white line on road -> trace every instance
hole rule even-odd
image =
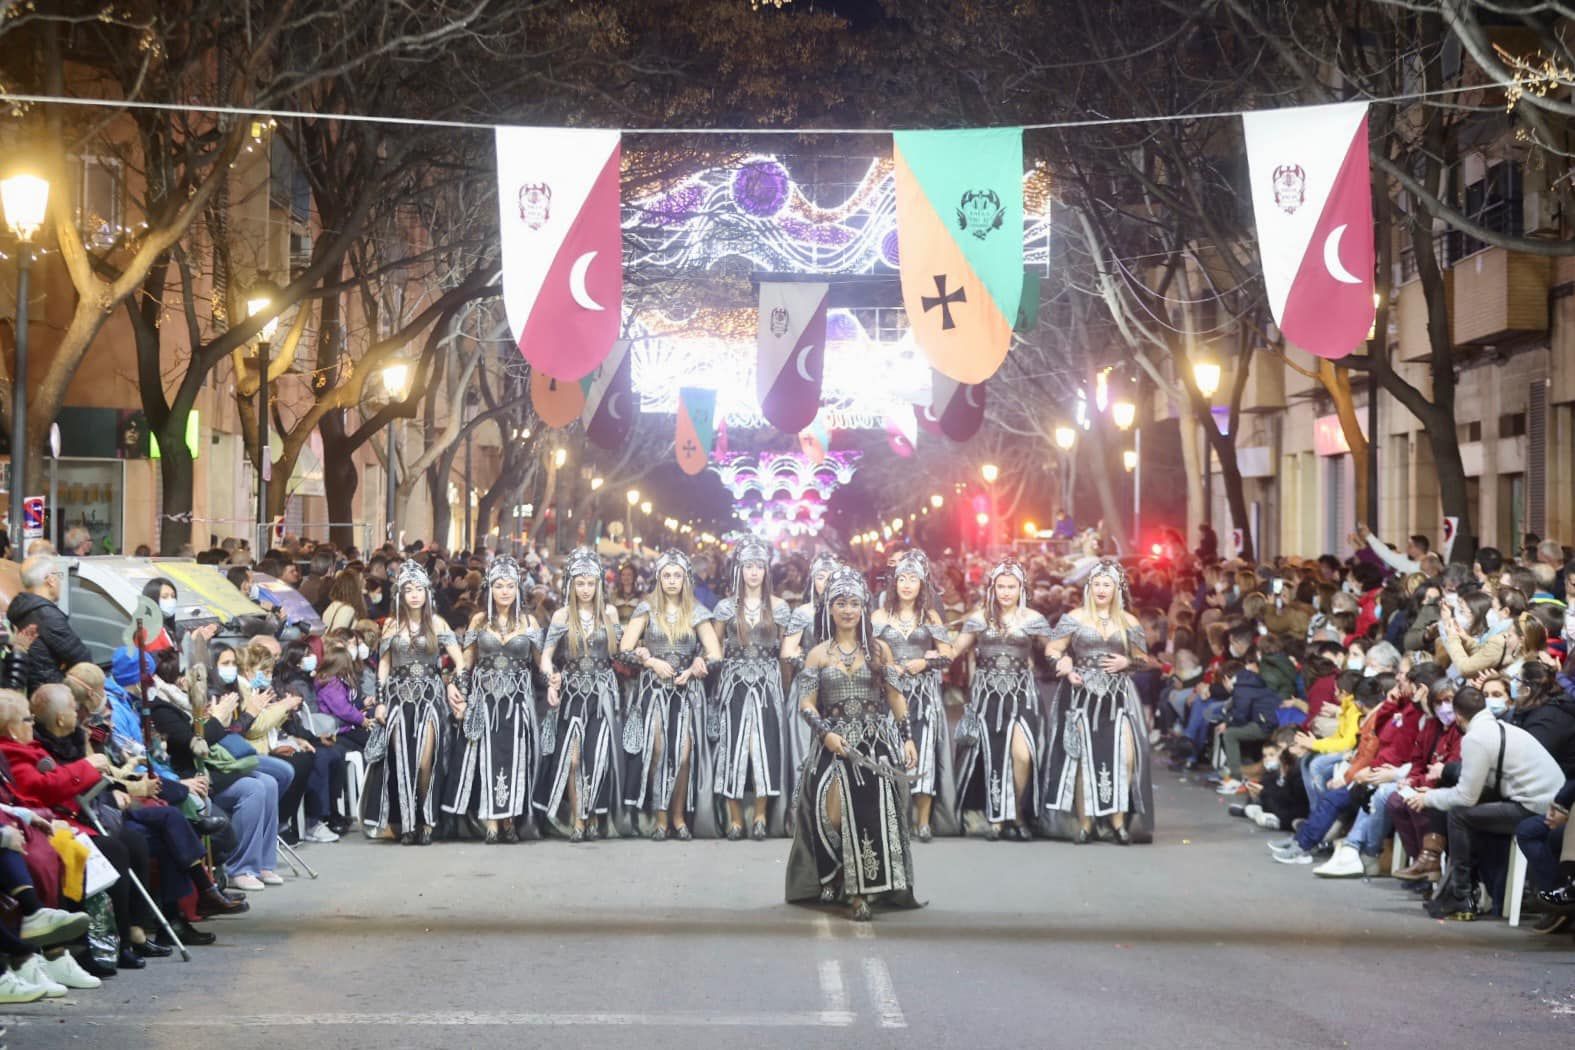
[[[832,940],[834,937],[832,926],[829,916],[824,913],[820,913],[816,918],[816,938],[819,940]]]
[[[822,998],[826,1011],[835,1014],[847,1014],[850,1009],[849,998],[842,972],[841,963],[836,960],[822,960],[819,964],[819,981]]]
[[[72,1022],[145,1028],[236,1027],[249,1028],[407,1026],[450,1027],[490,1026],[729,1027],[848,1027],[856,1020],[851,1011],[825,1010],[809,1012],[766,1012],[730,1014],[695,1012],[643,1013],[517,1013],[486,1012],[277,1014],[184,1016],[133,1014],[71,1014]],[[17,1028],[35,1023],[58,1024],[58,1019],[41,1015],[25,1017],[12,1014],[6,1020]]]
[[[867,940],[875,939],[876,933],[872,924],[867,922],[861,923],[851,923],[854,933],[856,939]]]
[[[899,1003],[890,974],[883,960],[877,957],[870,957],[863,960],[867,988],[879,1014],[881,1027],[892,1028],[907,1028],[905,1016]]]

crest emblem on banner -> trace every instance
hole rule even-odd
[[[1306,201],[1306,176],[1302,166],[1294,164],[1282,164],[1274,170],[1272,177],[1275,203],[1287,214],[1293,214]]]
[[[769,330],[774,337],[780,338],[786,334],[789,328],[790,322],[788,311],[783,307],[776,307],[770,311]]]
[[[975,238],[983,240],[991,233],[1001,228],[1004,221],[1004,209],[999,194],[989,188],[964,192],[957,209],[959,229],[972,234]]]
[[[546,182],[521,185],[518,195],[518,207],[521,221],[533,231],[539,230],[549,221],[552,192],[550,187]]]

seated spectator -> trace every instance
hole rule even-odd
[[[1274,860],[1287,864],[1309,864],[1337,824],[1354,818],[1355,809],[1366,803],[1371,794],[1370,769],[1377,770],[1400,765],[1410,756],[1421,719],[1406,697],[1395,694],[1396,676],[1384,674],[1362,680],[1356,690],[1356,701],[1364,714],[1357,733],[1357,747],[1347,766],[1335,770],[1311,809],[1311,814],[1291,840],[1277,845],[1273,851]]]
[[[1566,778],[1575,778],[1575,699],[1560,682],[1569,677],[1540,661],[1531,661],[1522,667],[1518,692],[1513,698],[1508,718],[1538,741],[1554,758]]]
[[[1300,765],[1288,754],[1297,733],[1296,727],[1282,726],[1276,730],[1264,747],[1262,758],[1264,777],[1260,783],[1247,783],[1248,804],[1244,806],[1243,815],[1265,829],[1289,831],[1297,820],[1305,819],[1309,812],[1306,792],[1301,782]]]
[[[1302,763],[1302,779],[1308,795],[1309,807],[1316,805],[1335,769],[1356,746],[1362,711],[1355,698],[1356,689],[1365,680],[1359,671],[1347,670],[1339,675],[1336,690],[1339,701],[1338,713],[1333,734],[1326,736],[1317,736],[1305,731],[1295,738],[1293,752]]]
[[[296,816],[305,793],[313,761],[307,748],[302,748],[284,726],[304,700],[297,694],[282,694],[273,688],[273,676],[280,650],[278,641],[269,636],[257,636],[238,652],[240,674],[237,684],[241,698],[241,711],[233,726],[258,753],[257,770],[271,777],[278,783],[280,835],[287,844],[294,845],[300,840],[295,826]]]
[[[1233,795],[1245,792],[1245,785],[1241,782],[1242,758],[1242,744],[1266,741],[1278,725],[1278,711],[1281,698],[1268,687],[1259,673],[1256,659],[1252,658],[1244,663],[1232,660],[1225,665],[1220,674],[1230,698],[1227,717],[1214,731],[1221,736],[1226,760],[1225,775],[1217,790],[1220,795]]]
[[[1407,803],[1414,810],[1433,809],[1447,814],[1449,869],[1444,874],[1438,894],[1425,907],[1433,918],[1472,918],[1477,912],[1474,847],[1480,835],[1512,835],[1527,818],[1544,814],[1566,781],[1553,757],[1526,731],[1493,717],[1478,692],[1463,689],[1456,693],[1454,706],[1457,717],[1466,722],[1459,777],[1455,787],[1418,788]],[[1491,788],[1497,800],[1483,801],[1484,791]]]
[[[17,631],[30,627],[36,629],[36,637],[28,648],[23,663],[26,693],[31,694],[39,685],[62,682],[64,669],[78,663],[91,662],[90,654],[58,605],[65,580],[65,571],[54,557],[31,557],[21,565],[20,581],[25,592],[12,599],[7,610],[8,620]]]
[[[1429,689],[1432,717],[1425,720],[1404,785],[1388,798],[1386,808],[1391,822],[1411,863],[1392,872],[1396,879],[1423,884],[1441,876],[1441,858],[1447,846],[1445,816],[1436,810],[1414,810],[1407,803],[1416,790],[1449,785],[1457,775],[1464,727],[1455,715],[1454,703],[1457,691],[1451,678],[1432,679]]]

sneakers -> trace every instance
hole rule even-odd
[[[102,984],[102,980],[84,971],[69,952],[63,952],[57,958],[44,961],[41,966],[42,971],[48,978],[69,989],[85,990],[99,988]]]
[[[1296,840],[1293,836],[1285,839],[1270,841],[1266,843],[1268,849],[1272,852],[1278,852],[1288,850],[1296,846]]]
[[[248,874],[235,875],[229,880],[229,884],[238,889],[249,892],[259,892],[265,889],[265,883],[256,876]]]
[[[45,997],[46,991],[43,987],[28,982],[19,977],[17,973],[0,965],[0,1005],[20,1004],[34,1002]]]
[[[1223,796],[1237,795],[1245,792],[1245,785],[1239,780],[1235,778],[1227,776],[1221,781],[1216,789],[1216,794]]]
[[[90,917],[85,913],[73,913],[54,908],[40,907],[36,912],[23,918],[19,933],[20,939],[35,947],[48,947],[73,941],[86,934]]]
[[[315,822],[308,825],[303,841],[311,843],[330,843],[337,842],[341,836],[335,833],[322,822]]]
[[[285,880],[275,872],[271,870],[265,870],[260,872],[258,877],[262,883],[268,886],[281,886],[285,884]]]
[[[1378,857],[1369,858],[1351,845],[1342,844],[1334,852],[1331,858],[1322,865],[1314,869],[1314,875],[1324,878],[1337,878],[1372,877],[1378,873]]]
[[[43,988],[45,996],[51,998],[64,997],[68,991],[67,987],[51,978],[44,970],[42,957],[35,952],[20,966],[15,971],[18,978],[25,983]]]
[[[1260,812],[1257,816],[1252,818],[1255,824],[1267,830],[1282,830],[1281,823],[1279,817],[1275,814],[1267,812]]]
[[[1263,812],[1261,805],[1256,803],[1248,804],[1243,807],[1243,816],[1252,821],[1256,822]]]
[[[1293,843],[1290,849],[1273,851],[1273,858],[1276,862],[1291,865],[1311,865],[1314,859],[1313,854],[1302,849]]]

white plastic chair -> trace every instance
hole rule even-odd
[[[1527,873],[1527,860],[1517,842],[1512,839],[1505,888],[1505,913],[1509,926],[1519,926]]]
[[[1400,835],[1396,832],[1392,839],[1391,862],[1391,874],[1408,866],[1410,859],[1406,852]]]
[[[354,823],[359,821],[360,802],[366,774],[366,766],[363,754],[359,751],[352,751],[346,754],[346,782],[345,791],[347,806],[347,816]]]

